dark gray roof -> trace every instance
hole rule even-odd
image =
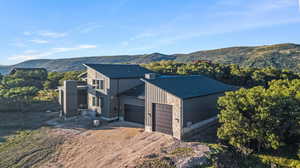
[[[226,91],[236,90],[238,87],[233,86],[229,85],[223,83],[207,77],[200,75],[192,75],[190,76],[161,76],[154,79],[144,79],[144,81],[148,82],[180,98],[185,99],[193,97],[196,97],[208,95],[216,93],[220,93]]]
[[[142,85],[137,86],[126,91],[122,93],[122,95],[131,96],[135,97],[139,99],[143,99],[144,101],[145,97],[145,84],[140,84]]]
[[[145,77],[143,76],[147,73],[149,73],[153,72],[149,70],[138,65],[130,64],[84,64],[84,65],[93,69],[101,73],[110,78],[117,78],[115,79],[122,78],[136,78]]]

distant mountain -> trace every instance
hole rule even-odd
[[[7,73],[11,69],[15,67],[42,67],[47,69],[50,71],[61,71],[80,70],[84,68],[82,65],[84,63],[136,63],[138,64],[164,60],[172,60],[180,62],[189,62],[197,60],[210,60],[214,62],[229,64],[228,63],[238,64],[242,66],[258,67],[262,67],[271,66],[276,68],[285,69],[289,69],[300,72],[300,45],[289,43],[284,44],[268,45],[263,46],[247,47],[234,47],[211,50],[199,51],[187,54],[179,54],[167,55],[159,53],[146,54],[142,55],[130,55],[108,56],[82,57],[78,58],[58,59],[47,59],[31,60],[20,63],[15,65],[9,66],[0,66],[0,73]]]

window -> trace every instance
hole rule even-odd
[[[96,86],[96,80],[92,80],[92,88],[95,89],[96,88],[95,84]]]
[[[96,106],[96,97],[93,97],[92,100],[92,106]]]
[[[96,105],[98,108],[100,105],[100,98],[101,97],[97,96]]]
[[[103,107],[104,105],[104,98],[102,97],[100,97],[100,106]]]
[[[92,85],[94,89],[99,89],[103,90],[104,88],[104,80],[93,80],[93,84]]]
[[[97,89],[101,88],[99,86],[100,81],[98,79],[96,82],[96,89]]]
[[[92,106],[103,107],[104,103],[104,101],[103,97],[98,96],[94,96],[92,102]]]
[[[103,91],[104,87],[104,80],[100,80],[100,89],[102,89]]]

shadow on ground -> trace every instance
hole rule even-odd
[[[202,130],[202,129],[194,133],[193,136],[191,136],[185,139],[184,141],[189,142],[198,142],[208,144],[214,144],[219,142],[217,135],[217,130],[219,126],[217,123],[216,125],[214,125]]]
[[[5,137],[16,134],[18,131],[27,130],[35,130],[40,128],[46,125],[46,121],[51,120],[49,119],[57,118],[59,114],[58,112],[26,112],[22,113],[18,112],[0,112],[0,142],[4,142],[5,141]]]

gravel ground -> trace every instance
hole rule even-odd
[[[125,122],[114,122],[100,127],[96,129],[72,133],[59,149],[53,158],[42,166],[44,168],[86,168],[107,168],[130,167],[135,167],[136,161],[147,155],[154,153],[159,153],[162,148],[170,147],[174,144],[175,140],[170,136],[158,133],[147,133],[142,130],[144,129],[137,125]],[[64,127],[59,129],[64,133]]]

